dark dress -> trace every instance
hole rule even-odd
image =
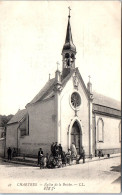
[[[65,152],[62,152],[61,157],[62,161],[62,165],[65,165],[66,167],[66,156]]]
[[[54,147],[54,156],[57,157],[58,157],[58,151],[59,153],[58,149],[58,146],[56,144]]]
[[[54,142],[51,146],[51,152],[54,157],[55,150],[54,152],[54,149],[55,147]]]
[[[38,151],[38,165],[40,163],[40,159],[43,155],[43,151]]]
[[[59,145],[58,149],[59,151],[59,155],[63,154],[62,153],[62,146]]]
[[[8,148],[8,152],[7,150],[8,156],[8,160],[11,160],[11,155],[12,151],[11,148]]]

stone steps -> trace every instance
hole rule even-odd
[[[6,160],[8,159],[3,159],[4,163],[5,162],[11,163],[24,165],[29,166],[38,167],[40,166],[36,164],[38,163],[32,162],[23,161],[17,160],[13,160],[13,159],[10,161]]]

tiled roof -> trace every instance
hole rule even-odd
[[[27,110],[25,109],[21,110],[18,110],[18,111],[10,120],[7,124],[10,124],[18,122],[27,114]]]
[[[118,101],[114,99],[110,98],[98,93],[94,92],[93,93],[94,97],[93,102],[95,104],[101,105],[112,108],[119,110],[121,110],[121,103]]]

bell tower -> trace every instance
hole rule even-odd
[[[70,11],[71,11],[70,7],[68,7],[69,9],[68,23],[67,28],[65,43],[62,50],[62,55],[63,61],[62,59],[63,63],[62,70],[62,75],[63,79],[70,73],[72,69],[75,69],[75,62],[76,48],[74,44],[73,43],[72,35],[71,30],[70,19],[71,15],[70,17]]]

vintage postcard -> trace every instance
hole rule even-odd
[[[121,41],[121,1],[0,1],[0,92],[1,96],[0,101],[0,186],[0,193],[109,193],[121,193],[121,104],[120,100],[121,89],[120,85],[121,75],[120,47]]]

